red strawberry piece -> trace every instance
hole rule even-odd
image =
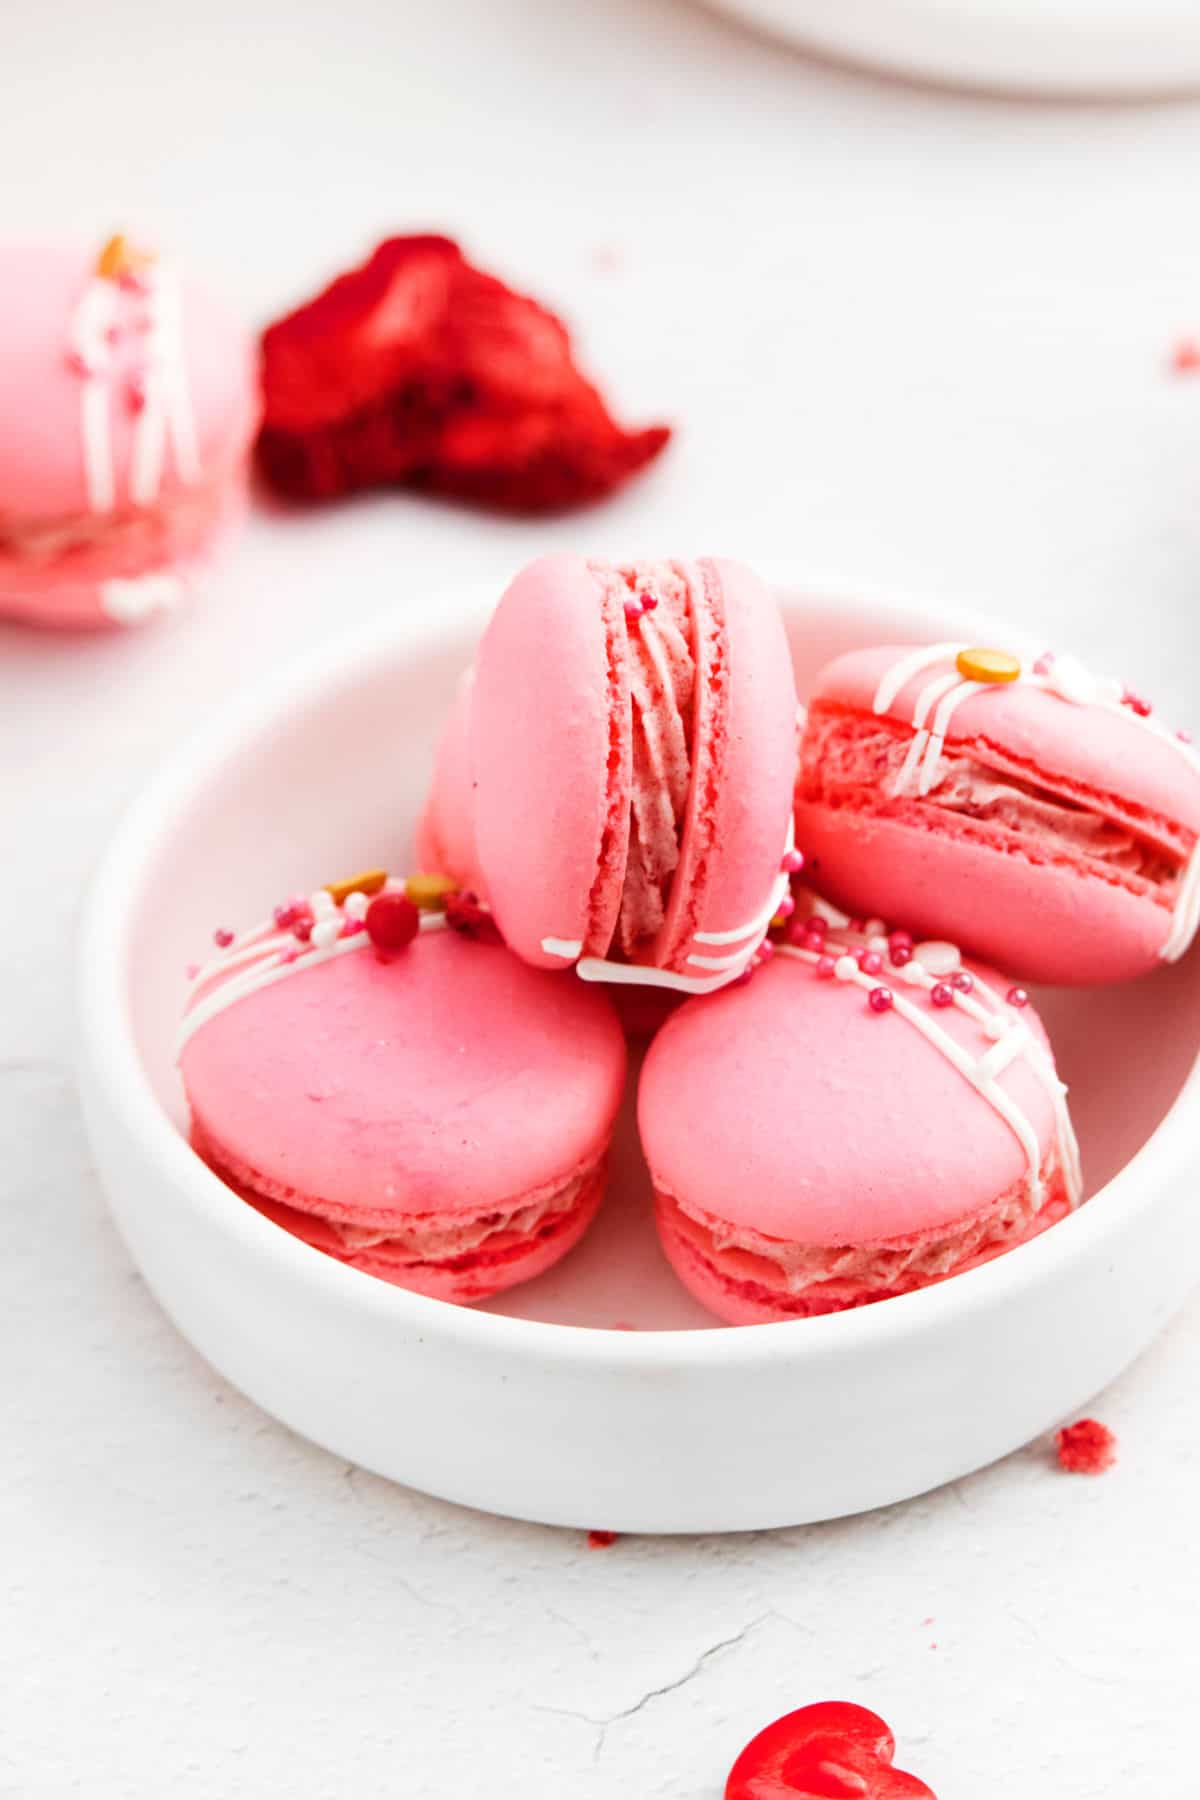
[[[894,1767],[895,1742],[885,1721],[863,1708],[843,1701],[814,1704],[786,1715],[767,1727],[742,1751],[729,1775],[724,1800],[936,1800],[928,1786],[916,1777]]]
[[[600,395],[574,365],[567,328],[550,312],[467,262],[454,242],[436,235],[387,239],[362,267],[335,280],[322,294],[266,330],[261,344],[265,417],[258,448],[262,467],[273,485],[294,498],[327,499],[370,486],[406,484],[517,512],[543,512],[602,498],[655,457],[670,438],[665,425],[628,432],[614,421]]]
[[[1117,1456],[1117,1439],[1111,1430],[1098,1421],[1088,1418],[1059,1429],[1056,1435],[1057,1456],[1060,1466],[1067,1472],[1093,1475],[1103,1473],[1112,1468]]]

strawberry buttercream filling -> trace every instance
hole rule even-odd
[[[1064,1216],[1070,1208],[1057,1152],[1051,1152],[1042,1164],[1040,1204],[1036,1204],[1025,1179],[981,1212],[944,1228],[876,1242],[823,1245],[785,1241],[720,1220],[657,1188],[656,1197],[662,1228],[697,1258],[707,1276],[741,1298],[799,1314],[836,1310],[898,1295],[964,1271],[1035,1235]]]
[[[626,633],[632,728],[632,780],[628,813],[626,866],[613,945],[600,947],[600,954],[616,950],[633,961],[664,924],[673,876],[678,866],[691,777],[695,664],[690,590],[684,577],[670,564],[648,563],[612,568],[600,565],[595,570],[618,602]]]
[[[803,800],[912,820],[953,819],[957,828],[1042,855],[1062,855],[1138,892],[1148,893],[1165,905],[1172,906],[1196,840],[1195,835],[1172,821],[1048,773],[1022,767],[996,747],[976,739],[967,747],[948,743],[941,757],[938,781],[925,796],[893,792],[911,744],[911,734],[888,721],[870,721],[833,709],[812,711],[809,719],[799,791]]]

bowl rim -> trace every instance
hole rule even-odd
[[[289,662],[224,707],[170,755],[126,810],[98,864],[84,899],[77,948],[77,1060],[81,1084],[143,1151],[163,1186],[255,1257],[315,1294],[423,1335],[432,1333],[534,1360],[547,1356],[599,1369],[663,1371],[772,1362],[784,1355],[806,1364],[857,1353],[875,1355],[899,1339],[949,1330],[964,1313],[1002,1309],[1020,1295],[1055,1283],[1067,1263],[1103,1252],[1191,1162],[1200,1104],[1200,1051],[1166,1115],[1126,1165],[1077,1211],[1053,1228],[993,1261],[942,1282],[853,1311],[730,1329],[694,1327],[628,1332],[495,1314],[417,1294],[353,1269],[303,1243],[241,1201],[197,1155],[159,1101],[138,1050],[126,982],[133,908],[165,827],[242,748],[296,708],[312,704],[388,658],[469,643],[494,601],[494,590],[464,584],[445,626],[430,611],[417,617],[384,613]],[[891,616],[917,640],[949,629],[969,638],[999,625],[982,615],[859,588],[840,597],[831,585],[774,584],[785,611],[832,602]]]

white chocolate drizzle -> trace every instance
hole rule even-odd
[[[80,425],[83,466],[89,509],[98,515],[114,511],[122,501],[117,488],[113,442],[113,410],[131,404],[123,377],[131,372],[119,365],[113,338],[125,329],[138,334],[141,355],[137,373],[140,382],[130,456],[128,502],[136,506],[150,506],[159,495],[169,449],[180,481],[193,486],[202,476],[184,351],[180,291],[175,275],[158,265],[149,265],[128,290],[119,280],[97,274],[90,277],[75,307],[68,327],[68,344],[80,382]]]
[[[881,678],[871,706],[876,717],[888,714],[906,685],[916,676],[931,670],[931,678],[917,693],[911,720],[913,735],[906,757],[891,786],[891,795],[927,797],[940,783],[946,740],[956,710],[973,696],[1016,684],[977,682],[961,676],[955,666],[946,671],[969,646],[964,643],[942,643],[917,649],[899,658]],[[1044,652],[1023,666],[1017,682],[1057,696],[1067,704],[1096,707],[1135,722],[1183,755],[1193,771],[1200,776],[1200,757],[1194,747],[1161,723],[1153,714],[1141,715],[1123,702],[1124,689],[1119,683],[1097,679],[1076,659]],[[1180,878],[1168,933],[1159,955],[1166,963],[1178,961],[1190,946],[1200,926],[1200,838],[1199,834]]]
[[[299,943],[291,930],[263,921],[235,938],[227,947],[198,970],[189,983],[184,1013],[176,1041],[176,1060],[196,1031],[230,1006],[282,980],[346,954],[372,947],[372,939],[364,929],[345,936],[337,935],[329,943]],[[323,919],[336,922],[339,932],[344,918],[356,916],[336,906],[327,894],[317,913],[314,936]],[[420,932],[444,929],[448,921],[442,911],[421,911]],[[404,881],[388,880],[384,891],[404,892]]]
[[[1067,1090],[1058,1075],[1052,1058],[1017,1010],[1007,1004],[974,972],[972,989],[967,994],[951,986],[952,1005],[979,1025],[984,1043],[976,1056],[945,1028],[929,1006],[919,1006],[895,989],[898,982],[930,993],[941,979],[921,963],[922,945],[916,945],[911,960],[902,967],[885,967],[885,973],[871,976],[860,969],[856,956],[867,940],[845,932],[843,918],[836,939],[831,933],[822,951],[779,944],[775,953],[816,966],[824,955],[835,959],[834,979],[870,993],[883,985],[892,994],[892,1010],[944,1056],[1006,1123],[1021,1146],[1027,1162],[1027,1189],[1032,1210],[1039,1213],[1046,1199],[1041,1153],[1034,1125],[997,1078],[1018,1057],[1026,1060],[1049,1094],[1053,1106],[1056,1149],[1069,1205],[1073,1211],[1083,1199],[1081,1156],[1067,1105]],[[949,947],[938,943],[927,947],[942,953]]]

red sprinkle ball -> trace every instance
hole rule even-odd
[[[1006,998],[1008,1005],[1019,1010],[1029,1006],[1029,994],[1023,987],[1015,986],[1008,990]]]
[[[672,435],[664,424],[626,431],[613,417],[599,392],[576,366],[567,329],[553,313],[468,262],[455,242],[440,235],[413,235],[388,239],[362,264],[266,331],[261,344],[264,417],[257,454],[268,481],[288,496],[324,501],[365,488],[404,484],[519,514],[540,514],[592,502],[610,493],[656,458]]]
[[[805,864],[805,858],[803,852],[793,848],[785,853],[781,861],[781,870],[789,874],[797,874],[803,871]]]
[[[228,928],[217,928],[213,934],[213,942],[219,948],[224,949],[233,944],[236,935]]]
[[[878,986],[870,991],[868,998],[870,1008],[874,1012],[881,1015],[891,1011],[894,1005],[894,996],[891,990],[885,986]]]
[[[1124,692],[1122,698],[1122,704],[1129,708],[1136,716],[1143,718],[1151,716],[1153,709],[1150,703],[1146,699],[1127,688]]]
[[[937,1008],[946,1008],[954,1005],[954,989],[946,983],[938,982],[930,992],[930,999],[933,1006]]]
[[[1096,1475],[1108,1471],[1115,1463],[1117,1456],[1117,1440],[1113,1432],[1095,1419],[1084,1419],[1060,1429],[1056,1435],[1057,1454],[1059,1465],[1064,1471],[1077,1474]]]
[[[951,984],[958,991],[965,994],[972,993],[974,986],[974,979],[969,973],[963,970],[958,970],[951,976]]]
[[[445,916],[448,924],[452,929],[485,943],[500,944],[503,940],[491,912],[483,906],[475,892],[467,890],[447,897],[445,908]]]
[[[364,918],[365,927],[373,945],[381,951],[392,952],[406,948],[418,934],[420,927],[420,913],[418,908],[403,892],[385,891],[375,896],[371,901]]]

